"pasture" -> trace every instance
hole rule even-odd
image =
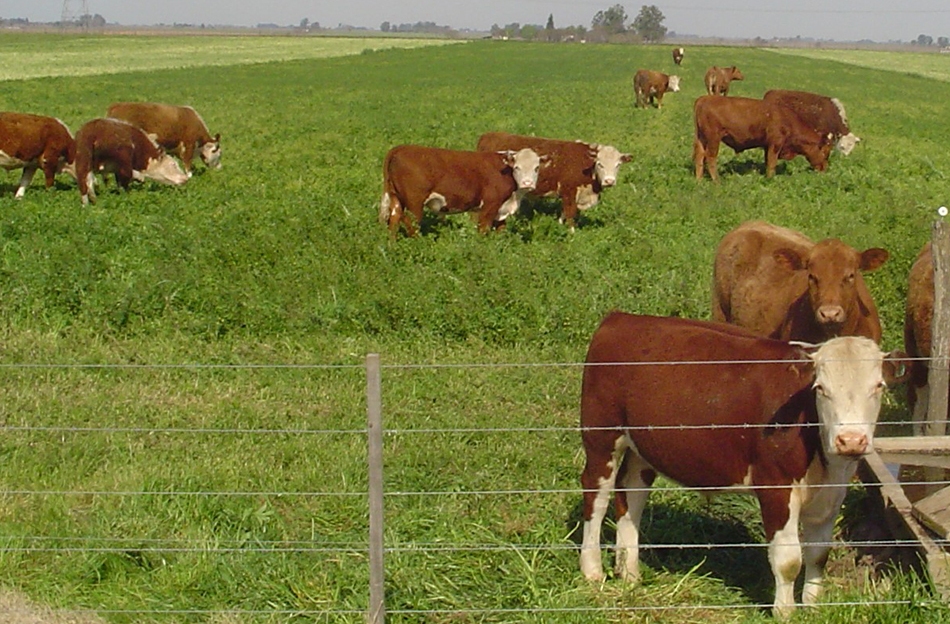
[[[909,73],[902,54],[891,55],[892,67],[870,68],[747,48],[691,47],[675,72],[667,46],[564,45],[482,42],[259,62],[254,53],[202,54],[223,39],[192,37],[189,66],[140,67],[78,75],[98,51],[164,46],[165,39],[76,39],[87,52],[62,60],[59,76],[19,75],[3,80],[0,108],[58,116],[74,130],[118,100],[153,100],[193,105],[223,142],[223,170],[199,172],[181,189],[141,185],[125,195],[110,184],[94,207],[82,209],[75,183],[64,176],[47,192],[37,178],[22,201],[12,199],[19,173],[0,176],[0,583],[54,608],[94,609],[110,621],[360,621],[367,602],[364,356],[373,351],[382,355],[386,482],[387,603],[391,621],[552,622],[769,622],[770,576],[762,548],[682,548],[708,542],[762,543],[755,501],[731,495],[707,503],[677,488],[657,488],[646,509],[644,585],[590,587],[576,568],[582,456],[577,426],[580,373],[587,341],[606,311],[709,318],[712,254],[721,236],[746,219],[765,219],[817,238],[838,237],[858,248],[885,247],[892,258],[866,279],[882,314],[885,348],[899,348],[907,270],[927,238],[936,207],[950,202],[949,83]],[[635,156],[573,234],[558,223],[555,202],[530,201],[502,232],[480,237],[468,215],[426,220],[422,237],[392,241],[377,220],[383,155],[399,142],[469,149],[487,129],[609,143]],[[720,153],[720,186],[692,175],[692,101],[703,93],[702,75],[712,65],[738,65],[746,76],[729,93],[759,98],[770,87],[807,89],[841,98],[862,144],[818,175],[799,157],[765,180],[762,150]],[[950,622],[950,614],[912,574],[861,584],[849,570],[853,552],[836,548],[825,600],[842,604],[796,615],[799,622]],[[682,91],[666,95],[663,110],[634,110],[632,76],[640,67],[680,74]],[[14,44],[25,59],[43,57],[53,36],[0,38],[0,51]],[[882,419],[899,422],[907,417],[901,388],[891,392]],[[861,491],[856,488],[840,531],[860,515]],[[227,57],[226,67],[201,61]]]

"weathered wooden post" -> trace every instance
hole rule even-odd
[[[928,381],[929,389],[929,404],[925,431],[927,435],[940,436],[947,434],[948,395],[948,383],[950,383],[950,369],[948,365],[950,354],[950,230],[944,220],[947,213],[947,207],[941,207],[939,211],[940,217],[934,222],[932,234],[932,250],[934,277],[934,312],[931,328],[932,333],[931,358]]]
[[[383,431],[382,426],[380,358],[378,354],[369,354],[366,358],[366,379],[368,453],[369,569],[369,607],[366,620],[370,624],[383,624],[385,620],[385,597],[383,497]]]

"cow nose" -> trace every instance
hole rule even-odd
[[[603,181],[603,186],[608,187],[615,185],[616,181],[617,180],[613,177],[605,177]]]
[[[866,434],[852,432],[850,433],[842,433],[836,436],[835,441],[835,447],[838,454],[846,456],[858,456],[863,455],[867,452],[868,444],[868,439]]]
[[[844,322],[845,318],[845,314],[843,308],[840,306],[832,306],[820,306],[817,312],[817,319],[822,325],[833,324],[840,324]]]

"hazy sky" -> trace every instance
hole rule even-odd
[[[101,14],[108,22],[126,24],[163,24],[180,23],[253,26],[259,23],[298,24],[303,17],[329,28],[344,24],[377,29],[384,20],[396,24],[427,21],[456,28],[487,30],[494,24],[545,24],[549,14],[553,14],[556,26],[589,25],[595,13],[620,3],[632,19],[644,4],[655,4],[665,16],[664,26],[677,33],[729,37],[806,37],[841,40],[912,41],[921,34],[950,37],[950,0],[715,0],[629,1],[605,0],[153,0],[85,0],[90,14]],[[18,17],[36,21],[57,21],[62,13],[64,0],[0,0],[0,17]],[[82,0],[69,0],[69,6],[78,13],[83,4]]]

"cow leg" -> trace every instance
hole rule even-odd
[[[85,176],[79,175],[78,179],[79,189],[81,193],[82,201],[82,205],[86,207],[89,203],[96,204],[95,182],[96,182],[94,173],[90,170]]]
[[[181,159],[183,168],[188,177],[191,178],[193,174],[192,163],[196,142],[191,142],[190,144],[180,143],[177,149]]]
[[[615,573],[627,582],[638,583],[640,578],[639,561],[639,530],[642,513],[649,495],[649,488],[655,478],[655,473],[643,459],[634,450],[628,450],[625,454],[619,470],[615,495],[615,511],[617,519],[617,535]]]
[[[770,178],[774,176],[776,170],[778,159],[778,150],[776,146],[769,145],[766,149],[766,177]]]
[[[803,522],[802,529],[804,562],[805,566],[804,583],[802,593],[802,602],[806,605],[815,605],[822,589],[824,571],[830,549],[836,514],[835,513],[821,523],[811,523]],[[836,512],[840,507],[840,504],[834,508]]]
[[[562,204],[562,214],[560,218],[560,223],[566,223],[572,233],[575,231],[575,220],[578,214],[577,195],[580,189],[576,188],[563,188],[560,193],[560,197]]]
[[[790,615],[795,608],[794,591],[794,583],[800,571],[802,562],[802,551],[799,536],[799,519],[801,507],[801,496],[795,488],[758,489],[757,494],[762,512],[766,535],[770,536],[768,548],[768,557],[775,581],[775,597],[773,605],[773,615],[781,619]]]
[[[586,465],[581,477],[583,492],[583,537],[580,556],[580,566],[582,574],[590,581],[602,581],[604,577],[600,539],[602,524],[608,508],[610,495],[614,488],[621,458],[625,449],[623,437],[616,438],[611,442],[608,431],[589,432],[585,437],[584,444],[587,455]]]
[[[23,170],[18,188],[15,195],[15,199],[21,199],[25,194],[26,189],[31,183],[34,175],[38,167],[37,165],[28,165],[23,168]]]

